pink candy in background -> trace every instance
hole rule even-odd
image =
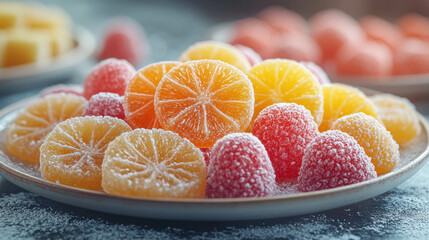
[[[102,60],[110,58],[124,59],[136,66],[142,63],[148,56],[150,47],[143,27],[136,21],[128,17],[115,17],[105,24],[102,40],[100,52],[98,56],[99,60]]]

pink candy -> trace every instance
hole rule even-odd
[[[207,189],[206,193],[208,198],[226,198],[249,197],[261,197],[273,195],[276,188],[274,171],[265,148],[259,140],[251,134],[247,133],[234,133],[228,135],[217,141],[212,150],[210,161],[207,171]]]
[[[320,134],[311,141],[306,148],[298,178],[299,189],[302,191],[313,191],[333,188],[356,183],[372,179],[378,177],[370,158],[366,154],[364,150],[353,137],[343,132],[336,130],[329,130]]]
[[[376,42],[366,41],[368,42],[363,42],[358,45],[345,45],[340,49],[336,58],[336,70],[338,75],[353,76],[385,77],[392,73],[393,57],[390,49],[386,45]]]
[[[277,183],[287,179],[296,178],[300,167],[301,167],[302,158],[304,154],[304,150],[307,145],[318,133],[318,126],[315,122],[309,110],[302,106],[294,103],[279,103],[269,106],[261,111],[254,123],[253,134],[260,139],[267,151],[276,174]]]
[[[251,66],[253,66],[263,61],[260,55],[252,49],[248,47],[238,44],[234,46],[239,50],[239,51],[245,55],[249,62]]]
[[[137,65],[143,61],[147,57],[149,49],[145,33],[143,27],[139,23],[132,19],[127,17],[118,17],[109,21],[105,26],[102,47],[99,57],[100,60],[111,58],[124,59],[134,65]]]
[[[73,85],[62,84],[58,84],[46,88],[41,91],[40,96],[41,97],[43,97],[50,94],[63,93],[73,94],[75,95],[82,96],[83,94],[83,90],[81,86]]]
[[[123,97],[118,95],[119,94],[102,92],[92,96],[89,100],[87,105],[84,111],[83,116],[108,116],[115,117],[120,119],[125,120],[125,117],[123,105]]]
[[[95,66],[86,77],[83,84],[84,91],[83,96],[88,99],[93,95],[100,92],[108,92],[115,93],[121,96],[123,96],[128,82],[136,72],[133,66],[124,60],[120,60],[111,58],[106,60],[102,61]]]
[[[320,85],[326,85],[331,83],[331,82],[325,71],[320,67],[314,63],[312,62],[299,62],[306,68],[315,76],[318,81]]]

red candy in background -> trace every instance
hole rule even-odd
[[[392,71],[393,61],[393,57],[390,49],[385,45],[380,43],[367,41],[368,42],[357,44],[344,46],[340,49],[336,58],[336,71],[337,75],[358,76],[363,76],[384,77],[390,75]]]
[[[414,74],[418,74],[429,73],[429,42],[425,42],[419,39],[410,38],[404,41],[398,48],[395,53],[394,58],[394,74],[399,75]]]
[[[334,58],[341,47],[347,44],[351,44],[358,43],[364,39],[364,34],[358,23],[352,18],[343,12],[335,9],[330,9],[319,12],[310,19],[311,32],[313,37],[321,49],[323,59],[326,60]]]
[[[135,73],[136,71],[132,65],[125,60],[120,60],[111,58],[102,61],[92,68],[90,72],[86,77],[83,84],[84,91],[83,95],[86,99],[90,99],[92,95],[101,92],[108,92],[115,93],[123,97],[125,90],[126,86],[128,82]]]
[[[246,46],[256,51],[263,59],[268,58],[270,54],[274,51],[275,47],[272,40],[277,38],[277,33],[272,29],[264,22],[258,19],[254,18],[247,18],[239,21],[234,25],[234,32],[232,36],[231,44],[235,45],[237,44]]]
[[[279,33],[302,32],[308,32],[308,26],[306,20],[302,16],[295,12],[279,6],[272,6],[263,10],[258,14],[258,18],[265,22],[273,29]]]
[[[391,23],[379,17],[373,16],[368,16],[360,19],[360,25],[365,33],[368,39],[375,41],[380,42],[386,45],[392,50],[396,49],[401,42],[403,37],[398,27]]]
[[[414,13],[410,13],[403,16],[398,20],[397,24],[402,32],[405,36],[414,38],[418,38],[422,40],[429,41],[429,19],[421,15]]]
[[[102,39],[101,49],[98,58],[101,60],[112,58],[122,59],[126,60],[135,66],[143,62],[149,54],[149,43],[147,40],[145,32],[142,26],[136,21],[127,17],[117,17],[110,20],[104,27],[104,31]]]
[[[207,171],[207,186],[206,195],[210,198],[226,198],[249,197],[261,197],[273,195],[276,189],[275,174],[266,150],[261,142],[256,137],[249,133],[234,133],[226,136],[217,141],[213,147]]]
[[[279,58],[292,59],[296,61],[306,61],[311,62],[320,63],[321,59],[321,52],[316,42],[309,36],[305,34],[294,32],[296,33],[287,33],[283,34],[277,38],[274,42],[276,45],[276,49],[270,54],[270,58]]]

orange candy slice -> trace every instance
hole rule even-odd
[[[250,68],[250,64],[244,54],[243,54],[233,46],[229,44],[220,42],[210,41],[205,41],[196,43],[191,46],[180,56],[179,60],[183,62],[195,60],[209,59],[222,61],[232,65],[236,67],[243,72],[247,72]]]
[[[158,120],[164,129],[178,133],[180,136],[188,139],[199,148],[207,148],[212,147],[217,140],[230,133],[244,131],[248,126],[253,115],[254,105],[254,94],[252,84],[245,74],[244,74],[236,68],[224,62],[213,60],[198,60],[184,63],[169,71],[160,82],[156,91],[155,98],[155,109]]]
[[[125,121],[113,117],[89,116],[87,117],[78,117],[67,120],[58,124],[46,138],[40,149],[40,170],[43,177],[49,181],[58,183],[70,186],[94,190],[101,190],[101,166],[106,148],[111,141],[124,132],[131,131],[131,129]]]
[[[182,138],[177,134],[160,129],[135,129],[133,131],[123,134],[110,143],[106,151],[102,167],[102,185],[105,192],[116,195],[152,198],[203,198],[205,195],[206,181],[206,168],[203,155],[200,150],[187,140]]]
[[[374,105],[365,94],[358,89],[353,87],[342,84],[331,84],[329,85],[325,85],[322,87],[324,96],[324,108],[323,121],[319,127],[319,131],[325,131],[331,129],[333,122],[339,118],[353,113],[362,112],[368,115],[372,116],[377,120],[381,122],[380,118],[376,109]]]
[[[389,131],[387,131],[383,124],[374,118],[363,113],[359,112],[342,117],[336,120],[332,125],[332,129],[339,130],[348,134],[354,138],[365,151],[366,154],[370,157],[373,164],[378,175],[384,174],[389,172],[393,169],[400,157],[399,148],[398,144],[395,141]]]
[[[255,93],[255,109],[253,121],[263,109],[275,103],[286,102],[302,105],[310,111],[316,123],[321,124],[323,113],[323,99],[322,90],[318,81],[310,71],[300,64],[292,60],[280,59],[275,59],[271,60],[266,60],[252,67],[248,73],[249,78],[252,82]]]
[[[170,62],[160,62],[149,65],[139,70],[129,82],[125,91],[124,98],[124,109],[127,123],[134,129],[137,128],[160,128],[160,125],[156,118],[154,107],[154,97],[156,88],[164,75],[174,67],[181,63],[172,61]]]
[[[60,122],[72,117],[81,116],[87,103],[86,99],[78,95],[61,93],[59,94],[53,94],[35,100],[23,110],[18,115],[9,125],[6,132],[6,147],[9,153],[24,161],[32,163],[39,163],[39,148],[47,134]]]
[[[397,143],[401,145],[406,143],[417,137],[421,132],[421,127],[418,114],[416,110],[414,105],[408,99],[396,96],[389,94],[380,94],[370,97],[371,100],[375,105],[379,113],[381,119],[386,128],[390,132]]]

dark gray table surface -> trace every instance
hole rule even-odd
[[[168,221],[127,217],[102,213],[66,205],[44,198],[20,188],[0,177],[0,239],[428,239],[429,233],[429,165],[425,165],[418,173],[402,184],[382,195],[348,206],[320,213],[302,216],[266,220],[223,222],[206,222]],[[205,39],[205,35],[212,25],[250,15],[267,4],[262,1],[249,1],[244,5],[243,1],[85,1],[64,1],[47,0],[41,2],[59,5],[69,12],[75,22],[88,28],[98,36],[104,22],[111,17],[117,15],[129,15],[141,22],[145,28],[152,48],[152,54],[146,63],[163,60],[174,60],[188,46],[196,41]],[[26,97],[37,93],[46,86],[32,86],[31,90],[11,92],[0,96],[0,108]],[[74,76],[65,83],[80,83],[95,61],[88,61],[81,65]],[[415,102],[419,111],[427,118],[429,117],[429,99],[420,99]],[[305,13],[305,7],[302,2],[296,6]],[[335,5],[338,1],[325,1]],[[288,5],[293,1],[283,1]]]

